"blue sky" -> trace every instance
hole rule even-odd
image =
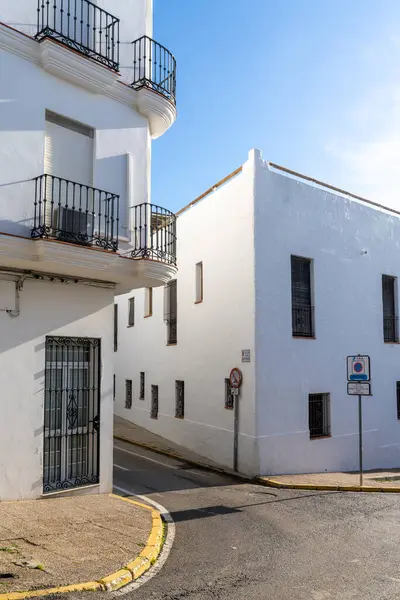
[[[245,161],[249,148],[261,148],[264,158],[400,209],[400,20],[400,0],[217,0],[154,0],[154,38],[175,53],[178,67],[177,95],[178,119],[172,128],[153,144],[152,201],[176,211]]]

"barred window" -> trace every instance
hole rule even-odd
[[[177,281],[172,279],[165,288],[164,307],[164,320],[167,325],[167,344],[177,344]]]
[[[114,373],[113,378],[113,401],[115,401],[116,391],[116,376]]]
[[[397,397],[397,417],[400,421],[400,381],[397,381],[396,387]]]
[[[383,329],[384,341],[393,343],[398,342],[398,318],[396,308],[395,290],[396,282],[396,278],[382,274],[382,292],[383,314]]]
[[[175,383],[175,400],[176,404],[175,409],[175,417],[183,419],[184,417],[184,381],[177,380]]]
[[[145,398],[145,374],[144,372],[140,372],[140,382],[139,399],[144,400]]]
[[[306,258],[291,256],[291,283],[292,305],[292,335],[295,337],[314,337],[314,308],[312,304],[311,275],[311,260]]]
[[[125,404],[125,408],[127,409],[131,409],[132,407],[132,380],[126,380],[126,389]]]
[[[152,385],[151,388],[151,408],[150,417],[154,419],[158,419],[158,385]]]
[[[320,393],[318,394],[309,394],[309,424],[310,438],[325,437],[329,437],[331,432],[330,421],[330,393]]]
[[[230,382],[229,378],[225,378],[225,409],[233,409],[234,407],[234,397],[231,392],[231,389]]]

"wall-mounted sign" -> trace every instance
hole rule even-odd
[[[242,380],[242,374],[240,369],[238,368],[233,368],[230,373],[229,379],[231,388],[238,388],[241,386]]]
[[[250,363],[251,359],[251,354],[250,349],[243,349],[242,352],[242,362]]]

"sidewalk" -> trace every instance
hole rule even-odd
[[[335,473],[303,474],[260,477],[260,480],[273,486],[275,482],[277,487],[287,487],[310,486],[312,488],[320,487],[335,488],[359,487],[360,481],[360,477],[358,472],[339,472]],[[391,490],[400,492],[400,469],[394,469],[390,470],[378,469],[379,470],[368,471],[364,473],[363,482],[363,487],[368,488],[372,488],[376,491],[389,491]]]
[[[234,474],[233,470],[224,467],[202,456],[195,453],[184,447],[174,443],[159,436],[120,417],[114,416],[114,438],[132,443],[152,450],[156,452],[184,460],[189,463],[206,467],[211,469],[230,474]]]
[[[49,588],[84,582],[98,582],[137,557],[146,545],[152,528],[152,511],[109,495],[87,495],[64,498],[48,498],[42,500],[0,503],[0,596],[10,592]]]

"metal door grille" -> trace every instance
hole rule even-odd
[[[45,393],[44,402],[44,460],[43,489],[44,493],[99,483],[100,414],[100,340],[86,338],[46,337]]]
[[[327,393],[309,394],[309,424],[310,438],[323,437],[329,437],[331,432],[330,427],[330,395]]]

